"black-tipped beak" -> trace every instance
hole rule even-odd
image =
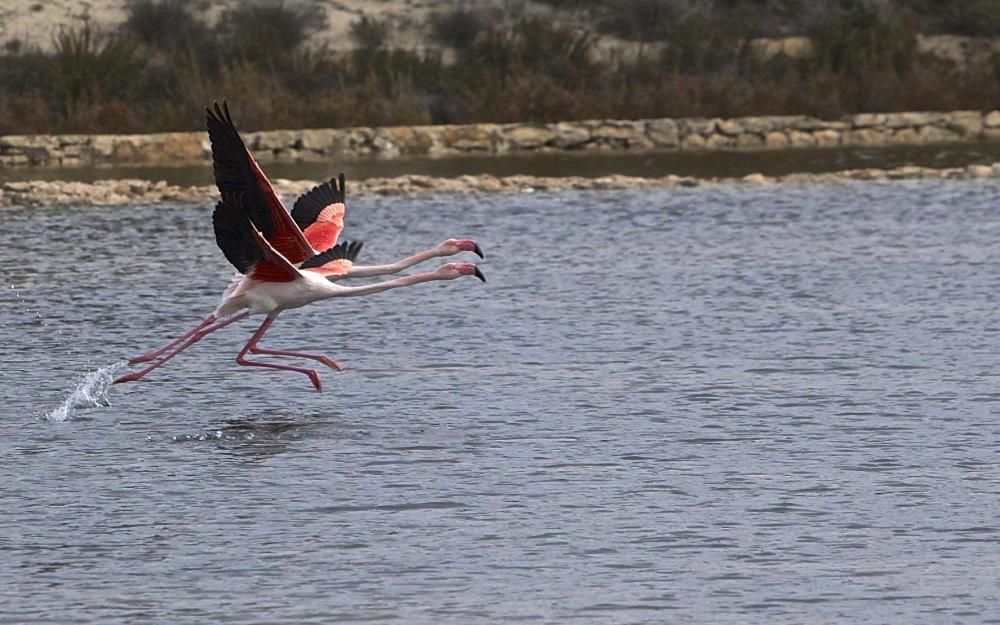
[[[479,257],[484,259],[485,258],[483,253],[478,243],[474,243],[474,253],[478,255]]]
[[[486,279],[484,275],[480,270],[478,267],[476,267],[474,273],[475,276],[485,283]]]

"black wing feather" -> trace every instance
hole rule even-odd
[[[233,122],[225,100],[221,106],[216,102],[213,109],[206,107],[206,121],[212,149],[214,175],[218,189],[223,196],[232,193],[242,194],[244,209],[255,226],[269,239],[276,230],[264,197],[254,176],[248,151]]]
[[[324,252],[304,261],[300,266],[301,269],[320,267],[332,261],[340,259],[345,259],[354,263],[363,246],[363,242],[359,241],[351,242],[344,241]]]
[[[250,222],[245,209],[241,204],[241,199],[238,195],[226,194],[223,200],[218,202],[213,213],[213,222],[217,244],[229,262],[242,274],[247,274],[252,266],[263,259],[259,246],[255,240],[250,229]]]
[[[315,187],[297,199],[291,212],[293,218],[296,223],[303,231],[316,220],[321,211],[331,204],[345,202],[345,176],[341,172],[338,177]]]

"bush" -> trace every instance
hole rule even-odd
[[[123,35],[133,37],[147,46],[168,53],[175,53],[187,48],[204,50],[210,38],[210,29],[195,16],[192,6],[192,0],[134,0],[126,7],[127,17],[121,28]]]
[[[467,50],[472,46],[476,39],[487,27],[487,23],[483,13],[464,9],[457,9],[448,13],[434,15],[431,20],[431,35],[437,42],[461,51]]]
[[[279,68],[305,41],[312,34],[325,26],[325,14],[320,7],[300,5],[286,6],[284,2],[270,3],[261,1],[240,4],[224,12],[216,25],[217,38],[221,41],[223,49],[229,51],[229,56],[236,56],[252,63]]]
[[[121,38],[109,37],[93,31],[88,24],[81,29],[61,31],[54,39],[55,52],[47,58],[46,69],[52,96],[67,113],[72,114],[86,101],[127,99],[136,85],[135,76],[141,75],[144,65],[133,44]]]

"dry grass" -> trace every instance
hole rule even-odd
[[[108,132],[113,133],[201,129],[203,105],[216,99],[229,98],[245,127],[257,129],[443,123],[550,121],[593,118],[702,117],[771,114],[807,114],[831,119],[858,112],[992,108],[1000,101],[1000,57],[964,69],[916,53],[919,1],[902,10],[857,3],[852,9],[813,14],[807,27],[817,51],[811,59],[773,58],[765,62],[753,57],[747,44],[763,28],[739,12],[727,17],[694,12],[678,22],[664,0],[638,0],[614,5],[639,11],[630,17],[599,15],[603,27],[641,29],[641,36],[663,42],[637,61],[598,62],[594,34],[526,14],[501,20],[462,8],[433,22],[434,37],[455,47],[457,62],[445,65],[437,54],[385,49],[385,25],[366,17],[352,31],[360,46],[349,56],[301,46],[318,18],[291,5],[252,5],[232,10],[218,26],[198,22],[190,0],[138,0],[119,32],[65,31],[55,40],[54,52],[46,54],[9,45],[0,55],[0,133]],[[995,0],[976,0],[973,14],[988,22]],[[166,18],[175,26],[167,38],[158,27]],[[586,11],[588,0],[562,0]]]

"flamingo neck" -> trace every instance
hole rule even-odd
[[[430,281],[446,279],[436,272],[426,272],[409,276],[405,276],[370,285],[356,286],[342,286],[334,283],[330,283],[332,289],[326,297],[343,297],[360,296],[372,294],[396,288],[404,287]]]
[[[442,255],[436,247],[410,256],[390,264],[379,265],[353,266],[349,271],[346,277],[366,277],[396,273],[427,260],[437,257]]]

